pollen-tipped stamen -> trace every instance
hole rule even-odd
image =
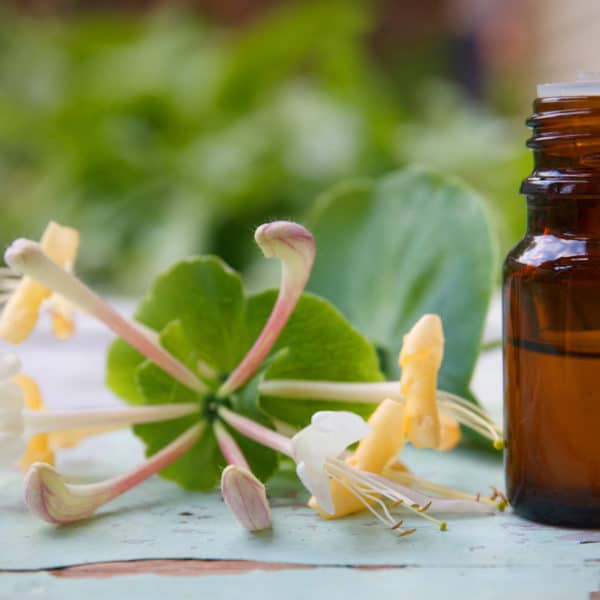
[[[98,508],[129,490],[159,471],[173,463],[194,445],[202,433],[206,422],[200,422],[189,429],[139,467],[124,475],[95,484],[67,484],[54,468],[44,463],[36,463],[31,466],[25,478],[25,501],[30,510],[41,519],[54,524],[65,524],[89,518]]]
[[[501,436],[498,432],[498,428],[489,417],[487,418],[481,416],[477,413],[459,404],[455,404],[447,400],[440,400],[439,405],[440,411],[450,415],[455,418],[458,422],[466,426],[492,441],[495,448],[499,450],[504,448],[504,442]]]
[[[394,527],[397,520],[393,518],[383,499],[393,502],[395,506],[400,506],[436,524],[441,530],[445,530],[446,526],[445,522],[437,519],[426,513],[427,509],[431,506],[431,502],[428,498],[421,504],[417,503],[411,498],[386,484],[384,478],[354,469],[339,459],[329,459],[325,465],[326,470],[330,477],[338,482],[362,502],[373,514],[377,513],[378,519],[390,527]],[[379,505],[381,513],[373,506]]]
[[[479,494],[471,494],[416,477],[411,473],[404,470],[395,470],[392,468],[387,468],[384,472],[385,477],[399,484],[415,489],[433,493],[444,498],[477,502],[491,506],[502,511],[504,507],[490,498],[484,497]]]
[[[398,520],[392,516],[390,509],[404,508],[436,524],[442,531],[446,531],[446,522],[435,519],[426,513],[427,507],[412,503],[406,502],[401,499],[396,499],[391,495],[383,490],[378,490],[374,493],[370,491],[372,489],[368,483],[360,481],[351,482],[348,478],[341,475],[335,474],[328,467],[328,472],[332,479],[336,481],[363,504],[378,520],[394,531],[398,529],[403,521],[402,519]],[[384,500],[377,494],[381,494],[386,500],[392,502],[389,509]]]
[[[29,240],[18,239],[6,250],[5,259],[11,268],[29,277],[49,289],[61,295],[75,306],[100,320],[112,331],[174,378],[191,389],[200,393],[206,392],[208,388],[193,372],[161,346],[146,332],[146,328],[124,318],[113,308],[96,294],[74,275],[53,261],[43,250],[39,244]]]

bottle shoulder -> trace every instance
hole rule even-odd
[[[538,269],[544,271],[557,271],[584,268],[588,270],[592,268],[597,268],[600,276],[600,240],[569,236],[559,236],[551,234],[543,234],[539,235],[527,235],[510,250],[504,262],[504,273],[525,269],[531,270]]]

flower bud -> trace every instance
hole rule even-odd
[[[44,463],[34,463],[30,468],[25,479],[25,501],[31,512],[43,520],[56,524],[64,524],[84,519],[90,517],[96,510],[100,506],[110,499],[111,495],[110,490],[106,489],[91,494],[93,488],[85,486],[73,486],[64,482],[62,478],[52,466]],[[88,489],[88,493],[77,492],[79,487],[83,490]]]
[[[224,500],[240,523],[249,531],[259,531],[271,527],[270,509],[266,495],[265,486],[249,471],[235,465],[229,465],[223,470],[221,481],[221,489]]]
[[[220,388],[219,396],[227,396],[245,384],[254,374],[268,354],[288,321],[308,281],[316,253],[315,240],[307,229],[296,223],[285,221],[277,221],[261,225],[256,231],[255,240],[267,258],[276,258],[281,260],[281,279],[279,293],[270,315],[261,333],[242,361]]]

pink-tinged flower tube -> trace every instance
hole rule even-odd
[[[242,416],[224,407],[220,407],[218,410],[219,417],[234,429],[246,437],[287,456],[292,457],[292,452],[291,439],[260,424],[248,418]]]
[[[205,426],[205,422],[200,422],[189,429],[139,467],[124,475],[95,484],[67,484],[58,472],[48,464],[36,463],[31,466],[25,477],[25,502],[32,513],[47,522],[61,525],[90,518],[98,508],[129,490],[159,471],[173,463],[193,446],[200,436]]]
[[[158,344],[154,336],[148,335],[146,328],[124,318],[108,304],[98,296],[73,274],[69,272],[53,261],[36,242],[24,239],[18,239],[6,250],[5,261],[14,270],[25,275],[57,293],[81,310],[97,318],[116,334],[178,381],[189,388],[200,393],[208,391],[206,385],[188,368]]]
[[[241,449],[233,437],[221,423],[215,421],[213,428],[219,447],[228,464],[222,473],[221,482],[221,490],[225,503],[230,509],[241,525],[249,531],[260,531],[271,527],[270,507],[267,499],[265,485],[253,475]]]
[[[225,459],[229,465],[235,465],[249,471],[250,468],[241,449],[233,437],[222,424],[217,421],[215,421],[213,425],[213,430],[220,449]]]
[[[285,221],[276,221],[259,226],[255,233],[255,239],[266,258],[276,258],[280,260],[282,267],[279,293],[271,314],[261,333],[242,361],[223,384],[218,392],[220,396],[227,396],[246,383],[256,371],[268,354],[291,315],[308,281],[316,253],[315,240],[307,229],[296,223]]]
[[[262,395],[295,399],[330,400],[338,402],[355,403],[367,403],[378,404],[388,398],[402,403],[406,400],[400,389],[400,381],[372,382],[365,383],[359,382],[344,382],[276,379],[261,381],[258,389]],[[440,417],[452,417],[461,424],[467,426],[481,435],[491,440],[495,448],[499,450],[504,447],[503,430],[483,408],[466,399],[455,394],[437,389],[436,398],[440,411]]]

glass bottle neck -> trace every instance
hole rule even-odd
[[[534,163],[533,173],[523,182],[521,190],[527,196],[541,193],[572,197],[579,196],[593,196],[600,197],[600,96],[575,96],[577,97],[537,98],[533,103],[534,112],[527,122],[533,133],[526,145],[533,151]]]
[[[550,235],[600,239],[600,197],[595,199],[547,198],[540,196],[527,196],[528,213],[527,222],[527,231],[529,235]]]

